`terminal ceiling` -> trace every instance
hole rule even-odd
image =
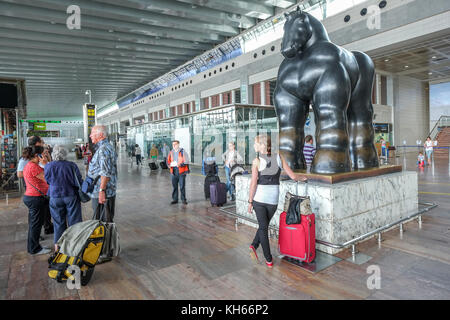
[[[81,118],[81,106],[88,101],[84,91],[91,90],[93,102],[100,106],[110,103],[200,55],[268,18],[299,2],[305,7],[312,6],[321,0],[176,0],[67,0],[0,0],[0,77],[21,78],[26,79],[28,102],[28,118],[56,117],[61,118]],[[411,77],[424,81],[438,81],[450,78],[450,38],[448,34],[407,44],[370,54],[378,70]],[[67,8],[75,2],[81,9],[81,30],[69,30],[66,24],[68,17]]]
[[[81,0],[0,0],[0,77],[24,78],[27,84],[28,106],[28,118],[57,117],[80,117],[82,104],[88,101],[84,91],[91,90],[93,102],[100,106],[107,104],[170,71],[219,44],[296,3],[296,0],[226,0]],[[79,5],[81,13],[81,30],[70,30],[66,24],[69,16],[66,9],[73,4]]]
[[[377,70],[383,71],[400,76],[405,76],[417,79],[422,81],[434,83],[448,81],[450,80],[450,35],[445,34],[429,38],[427,39],[416,39],[411,43],[399,44],[394,48],[384,48],[379,52],[371,54]]]

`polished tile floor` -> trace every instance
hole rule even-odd
[[[211,209],[203,194],[203,178],[196,168],[187,180],[188,205],[170,205],[171,184],[169,172],[160,170],[152,172],[145,166],[137,168],[121,153],[119,164],[119,186],[116,203],[116,221],[119,227],[122,254],[111,262],[96,266],[90,285],[73,291],[47,277],[47,256],[31,256],[26,253],[27,223],[27,211],[20,199],[0,200],[0,299],[85,299],[89,300],[110,299],[450,299],[450,176],[448,159],[436,160],[432,166],[420,171],[415,165],[414,156],[394,159],[409,170],[416,170],[419,174],[419,200],[425,202],[436,202],[439,206],[424,215],[421,230],[415,220],[406,224],[401,238],[398,229],[384,233],[380,247],[374,237],[358,245],[359,251],[373,258],[360,266],[345,260],[351,255],[349,249],[337,255],[343,260],[314,275],[276,257],[274,269],[268,269],[264,263],[254,264],[248,255],[248,247],[256,230],[242,224],[236,229],[234,219],[215,209]],[[373,264],[380,269],[380,289],[369,289],[367,284],[369,276],[368,269]],[[84,205],[83,214],[85,219],[91,219],[92,211],[89,203]],[[52,236],[45,236],[44,245],[52,246]],[[271,243],[273,255],[277,253],[275,238]]]

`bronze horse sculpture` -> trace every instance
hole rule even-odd
[[[356,51],[351,52],[330,42],[327,32],[321,22],[310,14],[303,12],[297,7],[296,11],[286,14],[281,52],[285,58],[279,68],[274,98],[275,107],[279,122],[279,140],[280,152],[285,158],[290,167],[295,170],[307,169],[303,155],[304,137],[304,127],[311,103],[315,115],[316,131],[316,152],[311,167],[311,173],[330,174],[348,172],[353,170],[375,168],[380,165],[374,143],[373,116],[373,106],[371,100],[371,95],[374,76],[374,66],[372,61],[366,54]]]

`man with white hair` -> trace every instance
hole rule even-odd
[[[88,176],[95,180],[98,176],[99,177],[93,191],[90,195],[92,200],[92,206],[95,213],[99,204],[104,204],[104,207],[102,211],[97,213],[96,219],[99,219],[102,214],[103,210],[106,210],[102,220],[108,222],[113,222],[115,210],[115,203],[117,183],[117,155],[113,147],[108,140],[106,127],[102,125],[97,125],[92,128],[90,136],[93,144],[96,144],[97,149],[89,165]],[[111,256],[101,257],[99,258],[101,263],[111,260]]]

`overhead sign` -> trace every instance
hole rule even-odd
[[[61,121],[49,120],[25,120],[21,119],[18,121],[22,122],[35,123],[61,123]]]
[[[34,123],[34,130],[37,131],[46,131],[46,123]]]
[[[83,106],[83,110],[84,130],[84,134],[85,142],[89,142],[89,136],[93,127],[96,125],[96,105],[94,104],[86,104]]]

